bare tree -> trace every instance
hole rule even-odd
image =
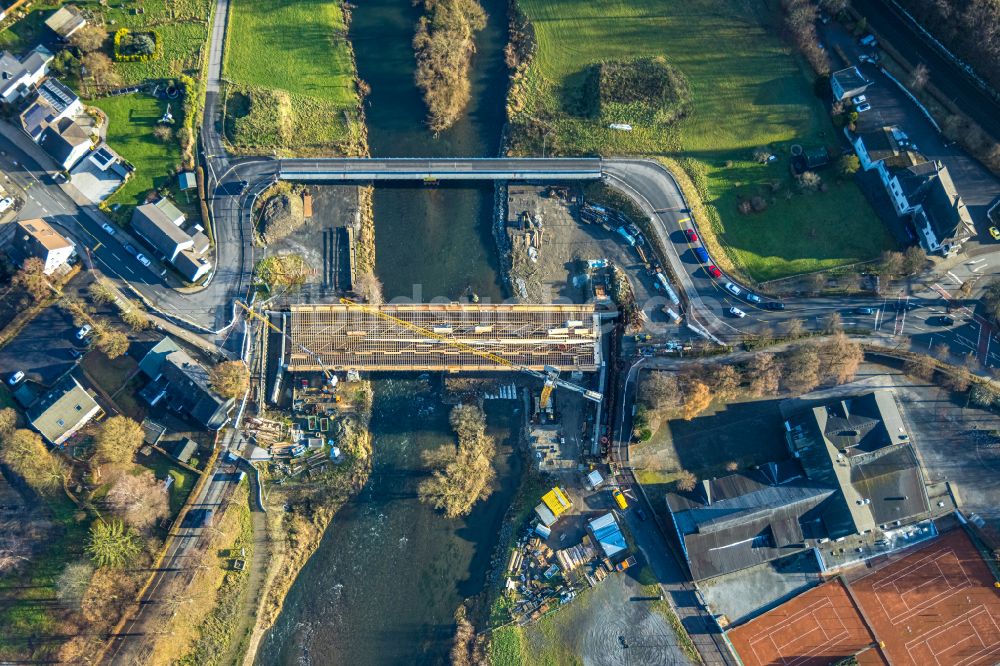
[[[239,360],[220,363],[211,369],[209,379],[211,387],[221,396],[227,398],[239,398],[243,396],[249,387],[249,371],[246,365]]]
[[[811,391],[820,384],[820,361],[818,351],[814,345],[801,345],[785,356],[784,361],[784,379],[785,387],[793,393],[800,394]]]
[[[805,330],[804,323],[801,319],[793,318],[785,321],[782,325],[782,329],[784,336],[791,339],[795,339],[801,337]]]
[[[777,393],[782,374],[782,366],[777,362],[773,353],[765,352],[757,354],[751,358],[746,367],[746,374],[749,379],[749,394],[755,397],[772,396]]]
[[[17,426],[18,416],[17,411],[10,407],[6,407],[0,410],[0,440],[2,440],[11,434]]]
[[[675,374],[665,371],[650,371],[644,375],[639,391],[640,400],[651,409],[660,410],[676,410],[682,403],[682,395],[679,383]]]
[[[56,581],[56,593],[60,600],[75,610],[79,609],[92,577],[94,570],[93,564],[85,561],[69,563]]]
[[[861,345],[848,339],[843,333],[839,333],[818,345],[818,351],[821,363],[820,373],[823,378],[838,384],[842,384],[852,380],[855,376],[864,356]]]
[[[37,492],[45,494],[54,492],[61,487],[65,471],[65,464],[47,448],[37,433],[24,429],[14,431],[3,439],[3,444],[0,448],[0,460]]]
[[[115,482],[105,498],[113,512],[128,524],[140,530],[144,530],[155,524],[157,520],[168,515],[169,508],[167,491],[163,483],[157,480],[150,470],[137,475],[124,474]]]
[[[943,342],[934,345],[932,352],[935,358],[946,361],[949,359],[951,354],[950,347],[947,343]]]
[[[13,278],[12,283],[25,291],[34,301],[39,301],[51,293],[51,287],[44,273],[44,262],[35,256],[25,260]]]
[[[136,451],[144,439],[144,433],[139,423],[125,416],[116,416],[106,419],[98,430],[95,439],[95,456],[100,463],[122,463],[131,462]]]
[[[911,72],[908,82],[908,87],[915,92],[921,92],[928,83],[929,75],[929,71],[927,67],[924,63],[919,63]]]
[[[127,351],[130,343],[126,334],[112,327],[108,326],[96,335],[96,348],[104,354],[109,359],[114,359],[124,355]],[[95,325],[95,333],[97,328]]]
[[[694,474],[687,470],[680,470],[676,482],[676,486],[679,491],[689,492],[696,487],[698,479]]]
[[[913,275],[923,269],[927,262],[927,256],[925,251],[919,246],[912,246],[905,251],[903,258],[903,264],[902,269],[905,275]]]
[[[368,304],[377,305],[384,303],[383,288],[383,284],[372,271],[366,271],[359,274],[356,279],[355,290]]]
[[[95,51],[84,55],[81,60],[82,65],[85,73],[92,77],[97,85],[110,86],[119,85],[121,80],[114,68],[113,63],[109,57],[102,53]]]
[[[905,263],[903,254],[895,251],[884,251],[881,256],[880,261],[880,272],[888,276],[899,275],[903,273]]]
[[[708,382],[710,387],[719,400],[730,400],[738,396],[740,392],[741,378],[738,372],[734,366],[729,364],[721,364],[710,366],[708,370]]]
[[[935,365],[932,358],[922,355],[913,358],[907,359],[904,364],[904,372],[911,377],[925,381],[931,381],[934,375],[935,369]]]
[[[699,381],[688,387],[682,409],[682,415],[685,420],[691,420],[708,408],[712,401],[713,397],[711,391],[707,385]]]
[[[88,53],[96,51],[102,48],[103,44],[107,37],[107,33],[103,25],[92,23],[87,23],[73,33],[69,39],[69,42],[83,53]]]
[[[827,315],[824,320],[824,333],[829,334],[841,333],[843,329],[843,322],[842,317],[839,312],[834,311]]]

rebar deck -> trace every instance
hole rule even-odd
[[[290,338],[288,370],[294,372],[330,370],[393,371],[493,371],[516,370],[518,365],[538,370],[549,364],[563,370],[596,371],[600,365],[600,320],[592,305],[474,304],[403,304],[378,306],[382,313],[428,330],[445,339],[426,336],[391,320],[363,310],[342,304],[290,306]],[[514,366],[506,366],[452,344],[454,341],[501,357]]]

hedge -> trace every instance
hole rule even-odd
[[[122,40],[132,31],[124,27],[117,30],[114,35],[114,59],[118,62],[142,62],[156,59],[162,56],[163,49],[161,36],[158,32],[151,30],[144,30],[142,34],[152,34],[154,41],[154,51],[150,54],[138,54],[130,55],[121,53],[120,48]]]

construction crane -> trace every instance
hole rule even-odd
[[[338,382],[337,378],[334,373],[325,366],[320,355],[310,350],[300,343],[294,342],[290,335],[273,324],[268,318],[252,309],[240,300],[235,301],[246,312],[248,316],[262,322],[269,328],[286,338],[307,354],[314,358],[321,369],[327,382],[331,388],[335,388]]]
[[[411,330],[425,337],[437,340],[443,343],[491,361],[499,365],[514,369],[543,381],[543,386],[540,398],[540,408],[546,408],[556,386],[582,395],[586,399],[600,403],[603,399],[603,394],[584,388],[559,378],[560,370],[553,366],[544,366],[544,371],[538,371],[510,361],[496,354],[476,348],[470,345],[388,314],[378,309],[361,304],[346,298],[340,298],[340,303],[379,317]]]

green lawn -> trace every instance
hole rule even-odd
[[[758,281],[871,258],[892,244],[876,217],[853,183],[838,183],[830,169],[821,173],[830,191],[803,195],[789,182],[787,151],[792,144],[836,147],[836,134],[821,101],[813,94],[812,76],[779,38],[767,3],[748,3],[741,0],[691,0],[681,3],[655,0],[520,0],[520,5],[536,28],[539,50],[524,79],[514,126],[522,128],[514,150],[540,154],[542,141],[538,126],[552,130],[547,140],[549,150],[562,153],[647,154],[691,159],[689,170],[709,207],[709,216],[734,265]],[[692,93],[691,113],[671,127],[635,124],[632,132],[614,131],[582,112],[580,96],[589,67],[602,60],[663,55],[687,77]],[[774,179],[785,183],[765,212],[743,217],[736,209],[739,198],[757,195]],[[748,162],[753,148],[767,144],[782,159],[767,167]]]
[[[156,59],[144,62],[116,63],[115,67],[125,84],[141,83],[149,79],[160,79],[173,78],[184,72],[195,77],[199,73],[208,38],[211,12],[214,6],[212,0],[171,0],[167,2],[145,2],[141,0],[126,0],[103,5],[97,0],[85,0],[74,4],[88,10],[104,22],[110,32],[107,53],[110,57],[110,35],[118,28],[125,27],[131,30],[154,30],[160,34],[163,46],[163,54]]]
[[[185,213],[196,213],[196,207],[187,205],[187,198],[177,191],[176,173],[183,162],[180,147],[176,140],[161,141],[152,134],[166,108],[165,102],[144,94],[135,94],[84,101],[89,106],[96,106],[108,115],[107,144],[137,168],[124,187],[107,202],[110,207],[120,203],[124,208],[120,217],[127,220],[132,206],[143,203],[146,196],[152,189],[171,188],[171,197]]]
[[[229,112],[228,136],[237,148],[276,148],[302,152],[318,152],[335,147],[343,151],[355,149],[363,141],[358,112],[359,102],[354,85],[355,69],[343,15],[339,3],[325,0],[234,0],[231,9],[225,67],[225,77],[233,83],[229,95],[236,98]]]

